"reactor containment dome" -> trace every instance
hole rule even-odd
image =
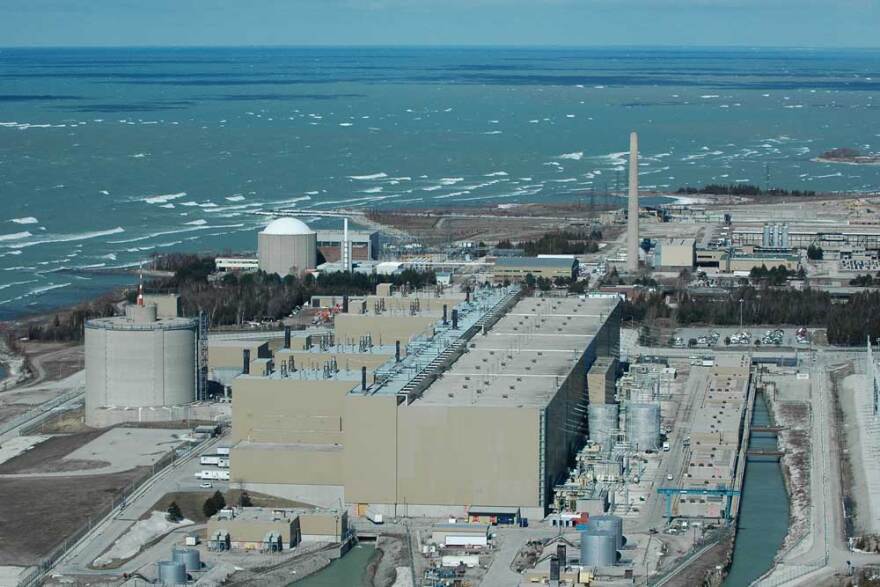
[[[289,217],[284,217],[275,220],[268,224],[258,236],[258,256],[259,268],[268,273],[274,273],[284,276],[290,274],[301,274],[316,267],[317,259],[317,234],[303,222],[295,218]]]
[[[94,319],[87,322],[85,328],[86,410],[86,424],[98,425],[97,413],[102,407],[134,407],[138,408],[176,406],[192,403],[196,399],[197,367],[198,320],[182,318],[158,319],[156,305],[132,305],[127,307],[125,316]]]

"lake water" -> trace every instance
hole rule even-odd
[[[340,559],[333,562],[330,566],[315,574],[300,581],[291,584],[291,586],[300,587],[368,587],[369,583],[365,579],[366,568],[376,551],[376,546],[361,544],[354,547]]]
[[[780,464],[774,461],[751,461],[747,463],[745,482],[733,559],[729,574],[724,583],[725,587],[745,587],[768,570],[788,531],[789,517],[789,501]],[[768,408],[761,393],[756,399],[752,423],[756,426],[766,426],[772,424]],[[750,448],[777,449],[776,437],[761,433],[750,436]]]
[[[880,168],[819,164],[811,160],[827,149],[844,145],[876,152],[880,112],[875,96],[880,89],[879,52],[728,49],[554,49],[221,48],[139,49],[1,49],[0,59],[0,320],[85,298],[116,280],[77,272],[82,269],[133,267],[152,254],[175,250],[199,251],[254,250],[257,231],[267,220],[253,212],[292,207],[312,223],[308,210],[340,206],[388,208],[496,205],[595,198],[625,188],[625,153],[630,130],[639,129],[642,149],[641,183],[645,189],[661,191],[715,182],[771,184],[792,189],[831,190],[878,190]]]

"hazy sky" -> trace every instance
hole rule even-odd
[[[423,44],[468,45],[493,44],[516,45],[702,45],[880,47],[880,0],[187,0],[0,0],[0,46],[87,45],[419,45]]]

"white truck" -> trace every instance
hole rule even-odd
[[[670,442],[668,441],[664,441],[662,445],[662,450],[665,452],[670,452],[671,448]]]
[[[227,470],[203,470],[195,473],[195,478],[202,480],[230,480],[230,472]]]
[[[206,454],[200,456],[200,465],[218,465],[220,460],[220,455],[212,454]]]
[[[229,456],[230,452],[230,447],[217,446],[215,450],[217,455],[228,456]]]

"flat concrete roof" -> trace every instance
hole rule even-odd
[[[618,302],[616,295],[607,297],[523,298],[484,335],[478,334],[468,342],[467,352],[446,371],[442,378],[433,383],[413,405],[425,405],[505,407],[544,407],[553,399],[562,383],[569,375],[594,337]]]

